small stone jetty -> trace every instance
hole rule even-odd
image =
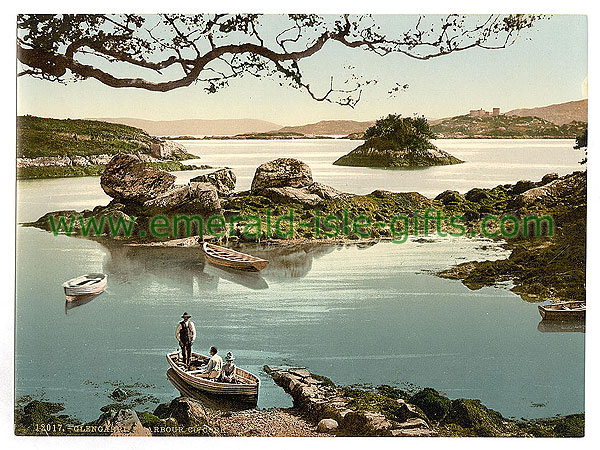
[[[318,431],[344,435],[367,436],[432,436],[436,434],[430,427],[427,421],[427,417],[416,407],[399,398],[395,400],[398,404],[395,420],[388,418],[380,412],[359,409],[352,406],[342,390],[334,386],[329,380],[314,374],[303,368],[296,368],[286,369],[274,367],[264,366],[264,371],[272,377],[276,384],[282,387],[293,399],[294,407],[298,409],[318,425]]]

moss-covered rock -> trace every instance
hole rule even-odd
[[[468,429],[478,436],[499,436],[506,435],[509,431],[505,424],[505,420],[501,414],[484,406],[480,400],[464,399],[458,399],[452,401],[450,410],[444,422],[450,424],[456,424],[463,428]]]
[[[27,403],[24,407],[18,401],[15,411],[15,434],[27,436],[38,435],[65,435],[70,434],[70,426],[79,424],[80,422],[66,415],[58,415],[56,414],[64,410],[63,404],[58,403],[34,400]]]
[[[158,417],[153,414],[148,412],[143,411],[141,412],[137,412],[138,417],[142,425],[147,428],[151,430],[155,427],[160,427],[165,425],[165,422]]]
[[[411,397],[409,401],[416,406],[418,406],[427,416],[432,421],[437,422],[441,420],[449,413],[451,406],[451,401],[446,397],[442,395],[436,390],[432,388],[425,388]]]

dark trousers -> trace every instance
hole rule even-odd
[[[180,343],[181,348],[182,352],[183,362],[188,366],[190,365],[192,344],[190,343]]]

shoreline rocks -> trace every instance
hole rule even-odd
[[[152,215],[175,212],[198,214],[209,214],[221,211],[221,205],[216,188],[211,184],[205,183],[191,182],[185,185],[175,186],[176,177],[164,170],[153,168],[135,156],[127,154],[119,154],[111,159],[100,179],[101,186],[105,193],[113,198],[113,202],[122,203],[124,212],[130,215],[135,215],[147,217]]]
[[[424,416],[418,409],[401,399],[397,399],[400,421],[389,419],[380,412],[355,409],[344,395],[343,391],[335,387],[330,381],[317,376],[302,368],[285,369],[265,366],[264,371],[272,377],[276,384],[282,387],[293,399],[294,406],[305,413],[317,424],[327,419],[320,427],[331,431],[338,430],[343,434],[367,436],[430,436],[435,434],[429,427]]]
[[[144,202],[165,193],[173,187],[175,182],[176,177],[163,170],[153,168],[149,166],[139,158],[130,154],[118,154],[111,159],[100,179],[100,184],[105,193],[116,200],[135,201]]]
[[[264,190],[268,188],[279,188],[284,187],[301,188],[309,185],[313,183],[312,172],[309,166],[299,160],[292,158],[277,158],[277,159],[264,163],[257,167],[251,186],[251,192],[256,193]]]
[[[230,194],[235,190],[236,182],[236,177],[234,172],[229,168],[223,168],[210,173],[198,176],[191,179],[190,182],[207,183],[213,185],[220,196],[226,196]]]
[[[29,158],[21,157],[16,159],[17,169],[31,167],[64,167],[77,166],[84,167],[94,165],[107,165],[115,155],[103,154],[98,155],[82,156],[57,156],[47,157]],[[149,155],[139,153],[136,155],[142,162],[161,162],[161,160]]]
[[[340,198],[351,198],[352,194],[344,193],[330,186],[314,182],[310,167],[303,162],[293,158],[280,158],[264,163],[257,168],[252,182],[251,193],[255,195],[261,195],[275,202],[284,203],[295,203],[307,206],[316,206],[325,201]]]

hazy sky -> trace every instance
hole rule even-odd
[[[312,86],[326,87],[331,74],[339,75],[344,65],[352,65],[366,78],[376,78],[379,84],[365,89],[362,99],[355,109],[314,101],[304,92],[287,87],[280,87],[275,80],[248,77],[232,80],[230,87],[209,95],[198,85],[163,93],[158,93],[132,88],[113,89],[92,79],[64,85],[25,77],[18,79],[18,98],[17,113],[59,118],[112,117],[134,117],[154,120],[244,118],[264,119],[281,125],[295,125],[331,119],[373,120],[393,112],[408,115],[418,113],[430,118],[447,117],[466,113],[470,109],[500,107],[502,111],[524,107],[543,106],[587,97],[587,21],[585,16],[558,15],[538,23],[534,29],[524,31],[513,47],[500,50],[473,49],[426,61],[418,61],[396,53],[382,58],[367,52],[345,48],[335,43],[328,43],[321,52],[302,62]],[[379,20],[402,29],[404,23],[415,18],[404,16],[387,16]],[[396,82],[409,84],[409,89],[390,98],[388,92]]]

